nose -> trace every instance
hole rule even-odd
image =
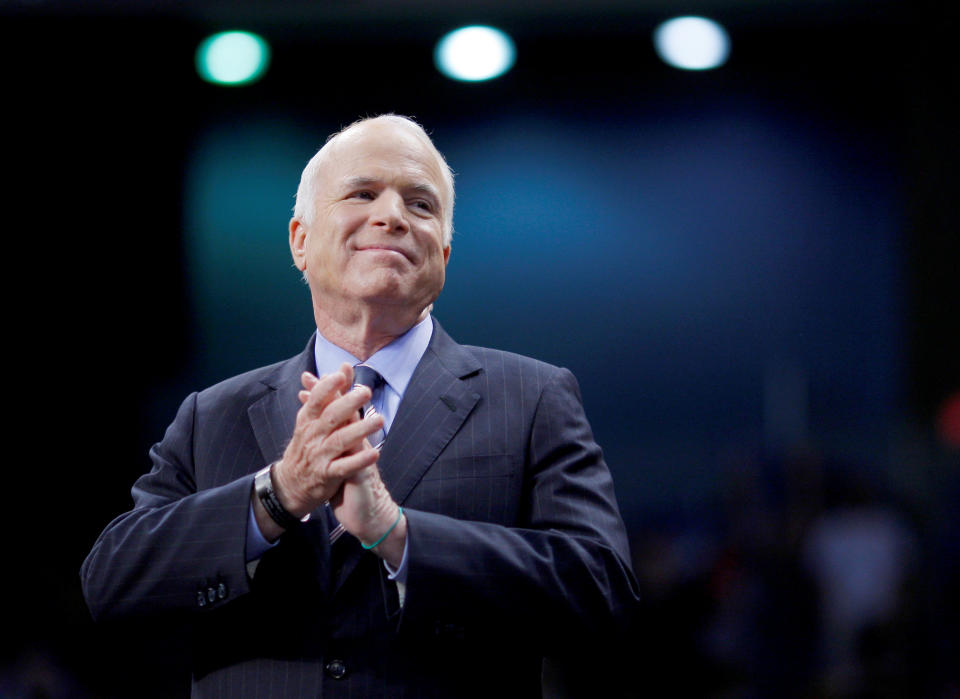
[[[373,203],[371,214],[371,224],[375,227],[380,228],[392,233],[405,233],[410,229],[406,216],[405,204],[402,196],[398,193],[387,189],[381,193]]]

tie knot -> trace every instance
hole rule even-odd
[[[354,386],[362,385],[368,387],[373,392],[384,383],[383,377],[375,370],[368,366],[362,364],[354,367]]]

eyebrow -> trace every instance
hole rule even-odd
[[[344,184],[346,189],[351,189],[367,187],[382,184],[382,179],[366,176],[355,176],[345,180]],[[403,189],[428,196],[439,202],[441,201],[440,195],[438,191],[432,184],[426,183],[417,183]]]

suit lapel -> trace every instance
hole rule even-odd
[[[315,338],[311,337],[304,351],[300,354],[278,365],[276,373],[262,380],[271,390],[248,407],[248,416],[265,463],[271,463],[280,458],[292,433],[300,405],[297,395],[301,387],[300,377],[304,371],[315,372],[314,347]]]
[[[431,342],[416,369],[398,410],[380,460],[381,477],[395,500],[402,504],[430,466],[460,428],[479,400],[480,395],[466,385],[462,379],[478,372],[481,367],[475,357],[452,340],[434,320],[434,332]]]
[[[379,463],[381,477],[395,501],[402,505],[423,476],[465,421],[482,397],[462,380],[481,371],[481,365],[474,355],[453,341],[434,318],[434,329],[431,340],[408,385],[389,433]],[[339,588],[362,556],[363,550],[357,545],[345,559],[334,589]]]

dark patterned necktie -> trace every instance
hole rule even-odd
[[[377,391],[382,389],[385,383],[383,377],[375,370],[368,366],[361,364],[354,367],[354,388],[361,385],[370,388],[372,396],[376,395]],[[381,449],[385,439],[385,431],[382,427],[381,429],[369,436],[368,439],[369,443],[376,448]],[[373,404],[373,397],[371,397],[371,401],[364,405],[361,411],[362,417],[366,417],[377,412]]]
[[[377,371],[368,366],[360,364],[354,367],[354,388],[361,385],[366,386],[371,390],[372,396],[385,385],[385,380]],[[344,527],[336,519],[329,504],[325,508],[330,526],[330,543],[337,541],[344,532]],[[376,448],[381,449],[385,439],[385,429],[381,429],[369,436],[368,441]],[[360,411],[362,417],[377,413],[376,409],[372,403],[374,397],[371,397],[371,401],[365,404]]]

